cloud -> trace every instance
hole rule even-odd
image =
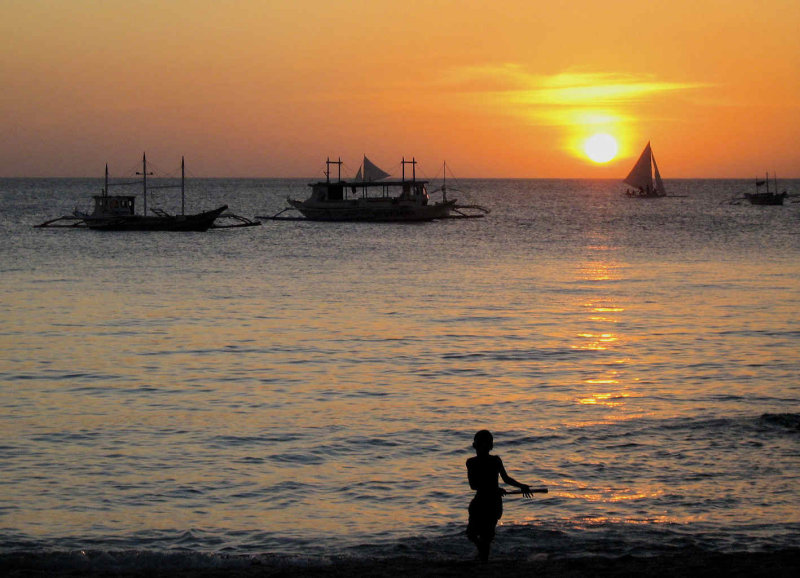
[[[636,75],[610,72],[600,73],[567,71],[547,76],[532,74],[518,64],[507,63],[498,65],[463,67],[451,70],[442,81],[449,91],[456,92],[469,102],[496,105],[546,124],[566,124],[585,123],[589,119],[621,120],[627,116],[623,111],[626,106],[648,102],[658,95],[706,87],[703,83],[664,81],[652,75]]]

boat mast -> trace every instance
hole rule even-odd
[[[147,154],[143,153],[143,169],[141,173],[137,173],[143,175],[143,189],[144,203],[143,207],[145,217],[147,214],[147,176],[148,174],[152,175],[154,173],[147,173],[146,166],[146,155]]]
[[[412,182],[415,182],[415,168],[416,162],[413,156],[411,161],[406,161],[404,157],[403,157],[401,162],[402,166],[402,181],[405,181],[405,164],[412,164]]]
[[[447,201],[446,192],[446,173],[447,171],[446,166],[446,162],[447,161],[443,162],[443,181],[441,189],[442,191],[442,198],[445,203]]]
[[[146,159],[146,155],[147,154],[143,153],[143,182],[144,204],[144,215],[147,216],[147,182]]]
[[[103,196],[106,197],[108,196],[108,180],[109,174],[108,169],[108,165],[106,162],[105,169],[105,176],[103,192]]]
[[[338,165],[338,181],[341,182],[341,170],[342,162],[340,156],[338,161],[331,161],[328,156],[326,160],[326,183],[330,184],[330,165],[333,164]]]
[[[182,155],[181,170],[181,216],[185,215],[185,185],[184,187],[185,179],[185,169],[184,158]]]

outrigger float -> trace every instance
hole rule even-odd
[[[76,210],[74,214],[51,219],[33,227],[38,228],[85,228],[108,231],[187,231],[202,232],[212,228],[229,228],[259,226],[261,222],[225,212],[229,206],[223,205],[215,209],[195,214],[185,215],[185,168],[184,159],[181,160],[181,181],[179,185],[154,185],[149,189],[181,188],[181,215],[172,215],[158,208],[151,208],[152,215],[148,214],[147,208],[148,188],[147,177],[154,174],[147,171],[146,155],[143,155],[142,164],[141,180],[113,183],[109,182],[108,164],[106,165],[104,186],[100,195],[94,195],[94,209],[91,214]],[[143,184],[143,194],[144,214],[135,214],[135,195],[108,195],[110,186],[126,186],[135,184]],[[229,219],[228,224],[217,223],[217,219]]]
[[[362,222],[418,222],[445,219],[458,219],[481,218],[491,211],[479,205],[458,205],[456,199],[447,199],[446,177],[441,188],[442,201],[432,202],[427,190],[428,180],[416,180],[416,160],[402,160],[402,180],[385,180],[390,175],[375,165],[365,156],[356,176],[352,181],[346,181],[341,178],[342,159],[336,161],[326,160],[326,180],[309,184],[312,190],[310,198],[302,201],[288,198],[289,206],[271,216],[257,216],[258,219],[279,220],[343,221]],[[338,167],[337,180],[331,180],[331,164]],[[411,180],[406,180],[405,167],[410,164],[412,168]],[[289,211],[298,211],[303,217],[284,215]]]

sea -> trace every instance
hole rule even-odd
[[[42,222],[89,206],[103,184],[97,179],[0,179],[0,567],[22,559],[38,568],[121,569],[293,565],[403,557],[425,560],[470,559],[476,553],[464,534],[470,498],[465,466],[476,430],[489,429],[510,476],[549,493],[506,497],[492,554],[496,559],[652,556],[677,552],[770,552],[798,546],[800,535],[800,197],[790,196],[783,206],[751,206],[742,196],[756,189],[750,180],[666,180],[667,199],[624,198],[624,185],[615,180],[447,180],[449,198],[491,209],[485,218],[415,223],[326,223],[262,218],[262,226],[182,233],[33,228]],[[193,213],[227,204],[236,215],[270,217],[286,207],[286,197],[306,198],[310,179],[192,179],[186,187],[186,210]],[[148,206],[180,211],[179,192],[155,189]],[[800,179],[779,182],[792,195],[800,194]]]

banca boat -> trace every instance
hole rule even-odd
[[[756,180],[756,193],[745,193],[744,196],[752,205],[771,206],[776,206],[783,205],[785,200],[788,196],[787,192],[778,193],[778,189],[776,176],[773,174],[774,190],[770,190],[770,184],[769,175],[767,172],[765,180]],[[766,186],[766,191],[760,191],[761,186]]]
[[[181,213],[172,215],[159,208],[152,208],[150,215],[147,210],[148,188],[148,177],[154,174],[147,171],[146,155],[143,155],[141,172],[142,180],[117,183],[110,183],[108,167],[106,163],[104,185],[100,195],[93,195],[94,204],[93,211],[88,213],[77,210],[71,215],[50,220],[35,226],[39,228],[51,227],[80,228],[108,231],[183,231],[203,232],[211,228],[225,228],[260,225],[260,223],[243,217],[226,213],[228,206],[223,205],[215,209],[194,214],[185,215],[185,161],[181,158],[181,179],[179,185],[165,184],[150,186],[150,189],[181,188]],[[139,183],[143,184],[143,214],[137,214],[135,208],[136,195],[109,195],[110,186],[134,185]],[[221,217],[233,219],[234,224],[219,225],[214,222]]]
[[[428,181],[416,179],[416,160],[402,160],[402,176],[400,180],[388,180],[389,174],[378,167],[365,156],[363,163],[354,179],[350,181],[343,180],[341,176],[342,160],[326,160],[325,181],[310,183],[311,195],[307,200],[287,199],[290,207],[269,218],[277,220],[286,219],[280,216],[285,210],[295,209],[308,220],[319,221],[402,222],[417,222],[451,218],[480,218],[489,211],[476,205],[458,205],[456,199],[447,199],[445,191],[441,201],[432,202],[427,189]],[[335,179],[331,178],[331,165],[338,167],[338,173]],[[411,165],[411,179],[406,179],[406,165]],[[464,213],[462,209],[474,209],[479,213]]]

